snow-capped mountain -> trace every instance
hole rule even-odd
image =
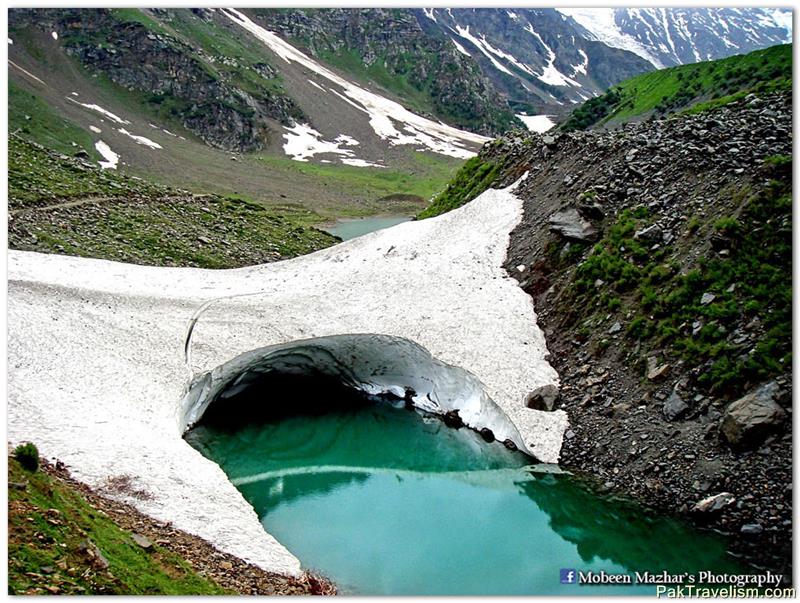
[[[650,8],[466,9],[426,8],[415,10],[420,26],[431,35],[444,35],[462,55],[470,56],[508,100],[512,108],[523,109],[527,106],[542,109],[544,104],[557,113],[559,106],[582,102],[624,79],[655,68],[722,58],[792,41],[792,10],[783,8]]]
[[[512,106],[519,108],[570,105],[584,101],[622,80],[652,68],[647,61],[626,49],[620,50],[590,36],[582,26],[553,9],[463,9],[433,8],[416,10],[418,22],[429,35],[443,35],[464,55],[476,61],[495,86],[504,93]]]
[[[587,37],[617,48],[628,50],[644,58],[658,68],[720,58],[744,53],[778,44],[792,42],[792,10],[787,8],[558,8],[559,12],[573,20],[586,30]]]

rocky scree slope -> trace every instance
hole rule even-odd
[[[145,12],[102,9],[12,9],[9,14],[11,31],[32,27],[48,32],[59,31],[68,53],[74,56],[91,72],[103,75],[119,86],[142,93],[145,104],[182,124],[209,145],[228,150],[251,151],[265,149],[270,141],[270,123],[288,125],[303,115],[300,109],[282,90],[277,72],[267,62],[259,61],[240,69],[236,57],[216,57],[192,40],[169,32]]]
[[[501,186],[529,172],[518,191],[525,201],[523,220],[512,234],[506,269],[533,298],[562,387],[533,394],[529,404],[538,409],[565,408],[572,422],[562,452],[564,466],[595,477],[602,489],[627,493],[654,506],[735,535],[733,550],[758,566],[787,573],[791,566],[792,505],[791,378],[791,185],[792,121],[791,94],[753,95],[717,109],[666,120],[656,120],[604,132],[572,132],[548,136],[511,134],[485,145],[478,158],[451,184],[450,197],[454,206],[471,197],[471,187]]]

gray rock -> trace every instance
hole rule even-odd
[[[757,535],[763,533],[763,525],[756,523],[751,524],[743,524],[739,532],[744,535]]]
[[[668,421],[674,421],[680,418],[689,410],[689,406],[685,402],[674,390],[663,404],[663,414]]]
[[[658,381],[664,378],[669,371],[670,365],[667,363],[660,365],[653,359],[649,359],[648,362],[648,371],[647,376],[648,380],[653,381]],[[649,361],[653,360],[653,362]]]
[[[702,295],[702,296],[700,301],[701,305],[707,305],[714,301],[716,297],[713,293],[707,292]]]
[[[710,496],[700,501],[694,505],[693,509],[695,512],[706,513],[712,513],[717,512],[734,503],[736,499],[732,493],[727,492],[723,492],[718,494]]]
[[[619,332],[622,330],[622,326],[619,322],[616,322],[609,328],[608,333],[610,334],[614,334]]]
[[[598,234],[597,229],[574,208],[570,208],[555,213],[549,218],[550,230],[560,234],[566,238],[581,241],[593,241],[597,239]]]
[[[132,538],[135,543],[141,547],[146,550],[152,549],[153,543],[145,536],[141,534],[137,533],[133,533]]]
[[[720,432],[727,442],[736,448],[753,448],[758,446],[770,435],[777,432],[786,418],[786,413],[775,401],[779,387],[773,380],[730,404],[723,415],[720,425]]]
[[[526,403],[528,408],[544,411],[551,411],[555,410],[555,405],[559,398],[559,391],[557,387],[551,384],[547,384],[532,391],[528,398]]]
[[[662,242],[664,237],[664,233],[660,226],[656,224],[650,226],[635,233],[633,238],[653,244]]]

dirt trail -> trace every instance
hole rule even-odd
[[[33,211],[42,211],[79,206],[92,203],[98,203],[110,201],[114,199],[114,197],[102,196],[93,196],[71,201],[66,201],[44,206],[38,206],[9,210],[9,215],[13,216]]]

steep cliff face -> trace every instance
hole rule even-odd
[[[254,11],[262,25],[308,50],[310,54],[346,70],[358,77],[372,80],[398,95],[424,113],[438,116],[452,125],[487,135],[496,135],[514,126],[521,127],[503,100],[472,59],[462,53],[441,33],[425,31],[411,11],[396,9],[264,9]]]
[[[229,150],[252,151],[267,147],[270,135],[269,121],[287,124],[303,115],[292,100],[282,93],[275,79],[276,72],[266,63],[255,64],[247,88],[218,66],[213,57],[174,35],[145,13],[128,13],[103,9],[54,9],[50,10],[12,10],[11,27],[33,26],[45,30],[59,31],[68,53],[73,55],[89,70],[102,74],[116,84],[145,94],[144,102],[173,118],[177,119],[209,145]]]

